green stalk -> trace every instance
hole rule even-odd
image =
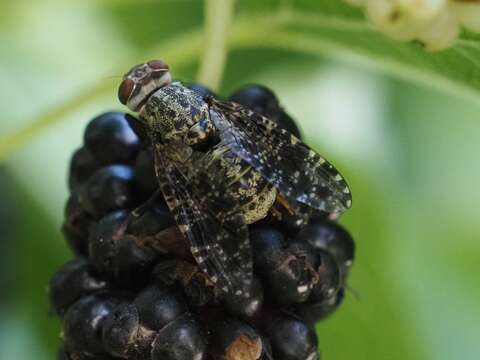
[[[234,0],[205,0],[205,15],[204,38],[205,45],[203,51],[199,72],[197,78],[198,82],[203,84],[209,87],[213,90],[217,90],[220,86],[223,75],[227,54],[227,50],[226,45],[233,16],[234,10]]]

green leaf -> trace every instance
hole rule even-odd
[[[401,43],[390,39],[372,29],[364,19],[361,11],[338,0],[309,1],[308,0],[286,2],[271,1],[259,4],[251,1],[240,2],[236,18],[231,27],[227,41],[230,50],[264,49],[281,50],[318,57],[325,57],[354,63],[384,72],[395,77],[437,89],[478,102],[480,101],[480,42],[477,37],[466,34],[452,49],[436,53],[430,53],[412,43]],[[116,19],[122,19],[119,23],[125,30],[125,37],[134,46],[148,49],[138,58],[163,57],[176,69],[183,63],[195,64],[202,52],[203,39],[198,30],[173,35],[169,29],[192,29],[191,24],[198,23],[198,18],[189,16],[190,21],[185,24],[185,16],[179,14],[192,14],[186,8],[199,2],[182,1],[175,5],[170,2],[156,4],[146,1],[131,8],[124,3],[106,2],[103,6],[117,13]],[[13,151],[48,126],[57,122],[69,112],[76,111],[94,98],[115,91],[113,85],[100,88],[96,85],[52,108],[44,114],[27,121],[26,127],[6,136],[0,138],[0,159],[4,159]],[[136,61],[122,61],[115,73],[121,73]],[[150,45],[154,39],[159,39],[159,43],[169,43],[170,49],[166,46]],[[190,56],[176,59],[175,52]],[[209,78],[203,69],[202,80]],[[144,20],[143,26],[137,26],[139,19]],[[271,58],[272,64],[279,59]],[[180,26],[175,26],[178,18]],[[155,19],[166,19],[159,22]]]

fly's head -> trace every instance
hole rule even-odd
[[[149,98],[154,92],[163,87],[169,85],[172,81],[168,65],[160,60],[152,60],[134,67],[124,75],[123,80],[119,87],[118,93],[118,97],[121,103],[125,105],[131,110],[135,112],[140,111],[143,105],[147,102]]]

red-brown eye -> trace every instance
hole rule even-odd
[[[167,64],[160,60],[150,60],[152,61],[148,61],[147,64],[151,69],[156,70],[168,70],[169,68]]]
[[[125,105],[130,97],[135,87],[135,83],[133,80],[129,79],[124,79],[126,80],[123,80],[119,88],[118,93],[118,97],[120,102]]]

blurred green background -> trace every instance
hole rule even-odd
[[[473,91],[459,91],[443,82],[441,68],[454,67],[451,77],[480,84],[480,52],[459,54],[424,55],[422,50],[409,45],[393,43],[377,34],[355,29],[362,13],[337,1],[238,1],[235,14],[240,31],[230,44],[220,94],[226,95],[243,84],[254,82],[267,85],[276,92],[285,108],[298,122],[308,143],[339,166],[353,188],[354,206],[341,220],[354,236],[358,250],[349,285],[359,294],[358,300],[350,292],[341,310],[317,326],[323,359],[475,360],[480,358],[480,227],[478,221],[480,170],[480,102]],[[0,3],[0,154],[3,159],[0,169],[0,359],[53,360],[59,335],[58,320],[48,315],[47,284],[51,273],[71,256],[59,232],[67,192],[66,179],[69,157],[81,143],[83,129],[91,117],[108,110],[122,109],[115,97],[119,77],[129,66],[157,56],[170,63],[177,78],[189,82],[194,81],[207,41],[202,42],[203,2],[194,0],[156,1],[134,0],[88,1],[23,0]],[[268,34],[255,25],[272,20],[272,13],[286,10],[332,17],[320,28],[312,21],[291,25],[289,32],[298,42],[281,37],[282,32]],[[379,53],[389,54],[405,68],[389,64]],[[432,63],[437,77],[420,76]],[[313,51],[295,51],[313,42]]]

